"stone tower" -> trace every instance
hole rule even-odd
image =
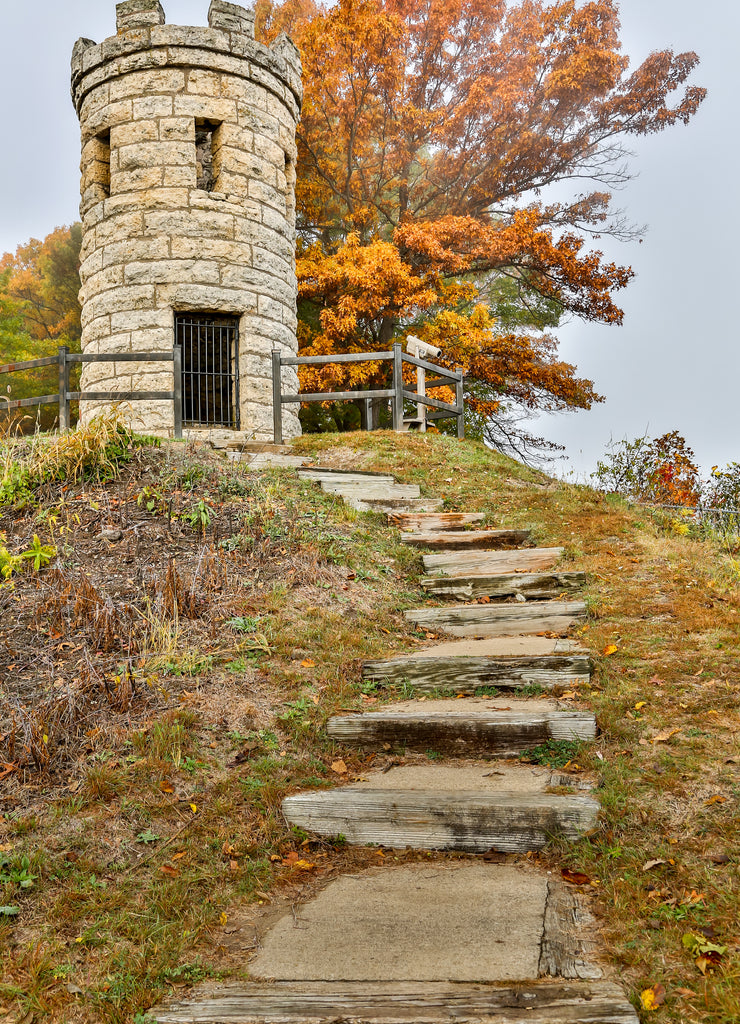
[[[80,38],[72,56],[72,96],[81,124],[82,312],[84,353],[157,352],[180,347],[182,354],[183,421],[187,433],[217,440],[268,440],[272,434],[271,349],[296,354],[295,205],[295,132],[302,98],[300,57],[293,43],[283,34],[270,48],[254,40],[254,12],[221,0],[211,0],[207,28],[168,26],[159,0],[127,0],[116,5],[117,35],[99,43]],[[173,389],[172,362],[93,362],[83,364],[83,391],[169,391]],[[138,430],[168,436],[173,430],[173,402],[147,401],[124,405],[126,419]],[[293,407],[285,415],[287,437],[301,432]],[[89,401],[80,407],[83,422],[100,409]],[[297,391],[295,375],[285,370],[284,386]]]

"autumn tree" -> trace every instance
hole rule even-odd
[[[70,227],[57,228],[43,240],[32,239],[18,247],[15,253],[6,253],[0,260],[0,363],[28,360],[54,354],[60,345],[66,345],[79,352],[81,334],[79,292],[79,256],[81,241],[81,226],[78,222]],[[1,392],[12,399],[54,392],[57,386],[56,368],[51,367],[0,378]]]
[[[633,71],[621,51],[616,0],[343,0],[322,7],[309,0],[259,1],[256,24],[265,39],[287,29],[298,42],[303,61],[305,96],[300,132],[297,195],[301,349],[312,354],[380,349],[411,332],[442,346],[446,363],[465,367],[470,408],[483,424],[508,405],[533,410],[586,408],[599,399],[592,384],[559,357],[552,330],[568,313],[589,321],[618,324],[623,318],[613,296],[630,281],[631,270],[604,260],[601,252],[587,249],[587,239],[607,231],[623,236],[629,231],[611,209],[611,190],[629,178],[625,145],[631,139],[689,120],[704,96],[704,89],[684,86],[698,59],[694,53],[655,52]],[[302,380],[309,390],[373,382],[378,364],[353,365],[352,370],[306,368]],[[544,198],[550,186],[566,183],[573,189],[569,200]]]
[[[610,443],[604,460],[599,461],[593,477],[601,489],[638,501],[670,506],[697,507],[702,495],[702,485],[693,450],[687,444],[683,436],[675,430],[652,439],[643,436],[630,441],[625,439]]]

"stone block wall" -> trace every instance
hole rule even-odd
[[[175,313],[220,313],[239,318],[239,398],[243,439],[269,440],[272,434],[271,349],[278,348],[286,355],[296,353],[295,202],[295,132],[302,97],[300,60],[294,45],[283,35],[269,48],[254,41],[254,13],[224,0],[211,0],[208,28],[167,26],[159,0],[128,0],[117,5],[117,35],[98,44],[83,38],[75,45],[72,61],[72,95],[81,125],[82,308],[84,352],[148,352],[173,349]],[[172,363],[84,363],[82,390],[171,390]],[[168,436],[173,428],[172,402],[135,402],[125,416],[136,429]],[[301,433],[295,407],[284,407],[285,436]],[[83,422],[98,410],[95,403],[80,403]],[[297,390],[295,371],[285,370],[284,388]]]

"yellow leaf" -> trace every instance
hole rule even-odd
[[[722,803],[726,802],[726,798],[723,795],[716,794],[704,802],[706,806],[710,806],[718,803]]]
[[[649,988],[643,990],[640,995],[641,1004],[644,1010],[649,1011],[655,1010],[664,1002],[666,994],[665,988],[660,984],[656,984]]]
[[[643,700],[642,701],[638,701],[634,706],[635,710],[639,710],[645,706],[646,706],[648,702]]]
[[[221,925],[225,925],[227,923],[228,919],[228,915],[224,912],[223,911],[220,915],[220,921]]]
[[[302,661],[301,664],[302,667],[307,668],[315,667],[315,663],[312,659],[308,658]]]
[[[343,759],[338,759],[331,764],[331,770],[337,774],[343,775],[348,773],[348,769]]]
[[[47,745],[48,745],[49,739],[47,734],[44,734],[43,737],[43,743]]]
[[[614,644],[610,644],[605,647],[603,651],[603,655],[608,657],[612,655],[618,651],[618,646]]]
[[[189,805],[194,815],[197,813],[197,805],[194,803],[190,803]]]
[[[655,735],[652,740],[653,743],[667,742],[670,738],[680,732],[680,728],[675,728],[671,729],[667,729],[660,732]]]

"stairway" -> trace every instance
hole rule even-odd
[[[527,531],[484,529],[479,513],[440,513],[440,502],[422,499],[418,487],[398,484],[391,476],[310,468],[297,473],[358,509],[385,510],[404,542],[425,551],[423,587],[432,598],[486,603],[440,604],[405,611],[406,620],[427,631],[458,637],[395,658],[366,662],[362,676],[382,687],[403,686],[419,696],[360,713],[336,715],[327,724],[328,735],[342,746],[399,757],[342,787],[299,792],[285,798],[282,811],[289,824],[322,836],[394,850],[456,851],[462,859],[374,868],[339,877],[311,901],[273,925],[248,966],[253,983],[213,988],[188,1001],[165,1003],[149,1012],[161,1024],[220,1022],[267,1024],[336,1020],[357,1024],[481,1022],[488,1024],[637,1024],[638,1018],[620,988],[605,978],[594,954],[593,925],[583,899],[554,877],[515,855],[536,852],[555,837],[569,843],[597,828],[599,804],[574,776],[518,761],[519,754],[548,742],[591,742],[598,730],[592,713],[572,710],[558,695],[590,675],[589,654],[567,634],[586,616],[586,605],[573,597],[584,583],[583,573],[556,570],[562,548],[529,549]],[[498,696],[474,696],[475,690],[495,686]],[[523,696],[524,686],[543,691],[544,696]],[[473,853],[493,856],[490,862],[469,859]],[[426,752],[429,760],[408,759],[415,752]]]

